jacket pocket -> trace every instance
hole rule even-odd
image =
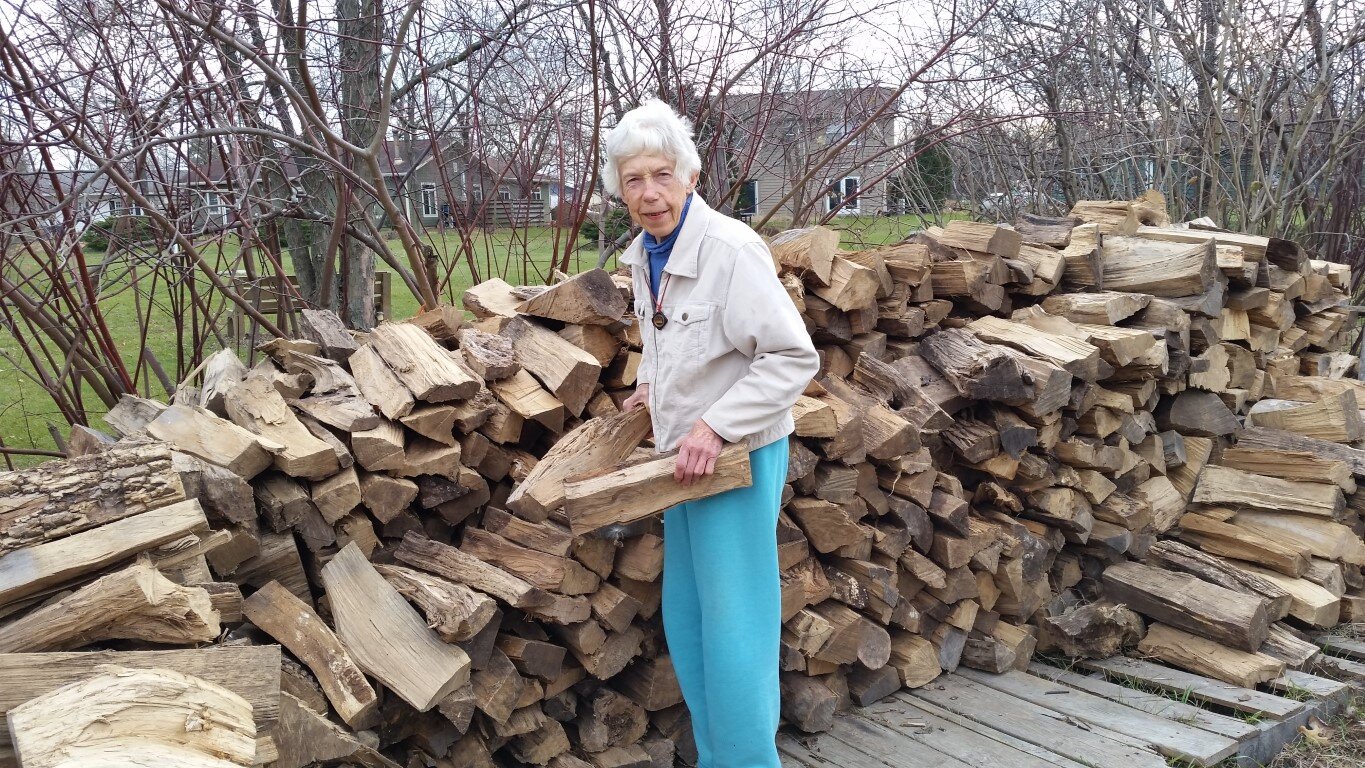
[[[713,326],[712,320],[716,309],[715,305],[705,303],[685,304],[676,311],[675,316],[684,335],[683,348],[693,361],[699,361],[707,351]]]

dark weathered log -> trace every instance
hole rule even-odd
[[[173,470],[171,451],[162,443],[134,442],[116,445],[101,453],[65,461],[48,462],[28,469],[0,474],[0,557],[18,548],[50,541],[183,500],[187,497],[180,475]]]
[[[949,329],[930,335],[921,341],[920,354],[952,383],[963,396],[975,400],[987,400],[1016,404],[1028,399],[1031,389],[1029,379],[1016,359],[994,346],[980,341],[975,335],[960,329]]]

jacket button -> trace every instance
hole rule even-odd
[[[681,318],[684,322],[688,319],[688,315],[687,313],[683,313]]]

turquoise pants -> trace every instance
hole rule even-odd
[[[673,507],[664,514],[663,618],[668,647],[692,720],[700,768],[781,768],[774,741],[780,713],[779,672],[781,601],[775,529],[788,462],[787,437],[749,453],[753,485]]]

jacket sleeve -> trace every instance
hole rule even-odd
[[[641,315],[638,309],[642,302],[648,302],[643,296],[648,296],[647,292],[642,295],[641,290],[642,286],[647,285],[647,278],[640,274],[641,270],[649,268],[631,266],[632,275],[633,299],[632,311],[635,316],[635,321],[638,325],[641,338],[642,357],[636,372],[636,386],[643,384],[647,385],[651,383],[651,375],[655,367],[654,359],[655,355],[652,337],[647,331],[645,326],[647,319]]]
[[[771,257],[765,244],[755,243],[741,248],[736,254],[725,305],[721,310],[722,330],[728,342],[752,360],[748,373],[740,379],[703,414],[703,420],[727,442],[734,442],[771,426],[791,408],[819,368],[819,358],[802,318],[779,280]]]

